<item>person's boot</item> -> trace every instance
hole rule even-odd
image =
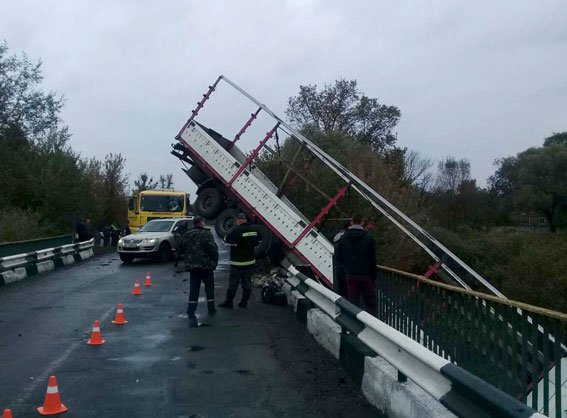
[[[196,316],[193,314],[188,314],[188,319],[189,327],[194,328],[194,327],[198,327],[198,322]]]
[[[209,315],[213,315],[216,314],[216,310],[214,301],[208,301],[207,303],[207,307]]]
[[[242,308],[246,308],[247,306],[248,299],[249,299],[251,294],[251,290],[247,289],[249,290],[244,289],[241,301],[238,305],[238,306]]]
[[[237,291],[229,289],[227,291],[226,297],[224,302],[218,305],[219,307],[232,309],[233,307],[233,303],[232,301]]]

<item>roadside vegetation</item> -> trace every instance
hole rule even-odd
[[[487,187],[479,187],[470,173],[470,162],[463,158],[442,155],[435,161],[422,157],[417,152],[398,146],[395,130],[401,116],[401,109],[362,94],[355,80],[339,80],[320,89],[313,85],[301,86],[298,95],[289,99],[287,117],[297,128],[434,235],[510,298],[566,312],[567,304],[567,132],[554,133],[542,139],[542,145],[495,161],[495,173],[489,178]],[[103,160],[82,156],[69,146],[71,134],[60,117],[65,98],[42,90],[41,62],[31,63],[25,55],[12,55],[4,42],[0,47],[0,206],[0,243],[70,233],[70,223],[64,214],[79,213],[89,216],[95,223],[126,225],[128,177],[125,173],[125,157],[109,152]],[[333,197],[343,185],[337,177],[290,139],[278,140],[272,152],[264,152],[257,162],[277,186],[286,178],[284,193],[309,217],[314,217],[329,200],[317,192]],[[319,228],[330,237],[340,229],[342,221],[356,211],[377,220],[376,235],[379,263],[422,275],[432,263],[423,251],[354,193],[348,192]],[[173,187],[172,174],[163,175],[157,180],[142,172],[134,182],[134,190]],[[293,162],[294,171],[289,173],[282,161]]]
[[[110,153],[102,160],[82,156],[69,146],[71,134],[60,118],[64,97],[42,90],[41,62],[33,63],[24,55],[10,54],[7,44],[3,43],[0,48],[0,242],[16,241],[56,235],[72,232],[69,217],[74,212],[88,216],[93,220],[106,224],[125,221],[127,177],[124,173],[125,159],[121,154]]]
[[[286,115],[298,129],[431,233],[510,298],[560,311],[567,312],[567,132],[553,134],[542,140],[542,145],[495,161],[495,173],[489,178],[487,187],[479,187],[470,172],[470,161],[452,156],[441,156],[437,162],[424,158],[414,151],[399,147],[394,131],[402,112],[394,106],[385,105],[359,91],[356,81],[339,80],[320,89],[315,86],[301,86],[298,95],[290,98]],[[261,156],[260,167],[278,186],[286,176],[287,168],[281,161],[293,162],[294,171],[287,174],[284,191],[299,209],[312,219],[329,200],[318,192],[333,196],[344,186],[337,176],[288,138],[281,140],[272,152],[266,152]],[[355,193],[348,192],[318,228],[330,238],[341,229],[342,221],[356,211],[378,221],[374,233],[377,244],[378,259],[381,264],[420,274],[425,273],[433,262],[420,248]]]

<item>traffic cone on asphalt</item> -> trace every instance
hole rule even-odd
[[[146,274],[144,286],[148,286],[148,287],[152,285],[151,281],[151,277],[149,272],[146,273]]]
[[[122,304],[118,304],[117,310],[116,313],[114,320],[111,321],[112,323],[120,325],[121,324],[127,324],[128,322],[129,321],[125,320],[125,316],[123,312],[123,306]]]
[[[2,418],[13,418],[12,412],[11,409],[5,409],[3,413]]]
[[[102,337],[100,329],[100,325],[98,320],[97,319],[94,323],[90,339],[87,342],[88,345],[101,345],[105,343],[105,340],[102,339]]]
[[[134,288],[131,294],[134,295],[140,295],[142,294],[139,283],[139,280],[135,280],[135,283]]]
[[[41,415],[54,415],[66,412],[69,409],[64,405],[62,404],[58,390],[56,378],[55,376],[50,376],[45,398],[44,403],[42,407],[38,407],[37,410]],[[12,415],[10,413],[9,417]]]

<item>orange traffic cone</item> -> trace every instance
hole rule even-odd
[[[56,378],[55,376],[50,376],[45,398],[43,407],[38,407],[37,410],[41,415],[54,415],[66,412],[69,409],[64,405],[62,404],[58,390]],[[12,415],[10,413],[9,417]]]
[[[5,409],[3,413],[2,418],[13,418],[12,412],[11,409]]]
[[[135,283],[134,288],[131,294],[134,295],[140,295],[142,294],[139,283],[139,280],[135,280]]]
[[[115,319],[111,321],[112,323],[117,324],[127,324],[128,322],[129,321],[125,320],[125,316],[123,312],[123,306],[122,304],[118,304],[117,311],[115,317]]]
[[[90,339],[87,342],[88,345],[101,345],[105,343],[105,340],[102,339],[102,337],[100,329],[100,325],[98,320],[97,319],[94,323]]]
[[[151,281],[151,277],[149,272],[146,273],[146,274],[144,286],[150,286],[152,285]]]

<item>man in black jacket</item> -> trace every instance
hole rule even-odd
[[[232,309],[234,298],[240,282],[243,290],[241,302],[237,305],[242,308],[246,308],[249,297],[250,298],[252,286],[251,281],[251,277],[254,271],[256,262],[254,255],[254,249],[259,241],[258,232],[252,226],[248,224],[244,213],[239,213],[236,218],[236,227],[228,233],[224,239],[227,243],[231,245],[230,256],[230,269],[229,284],[225,301],[218,306]]]
[[[371,314],[376,315],[376,285],[375,281],[377,272],[375,251],[374,246],[374,241],[370,234],[361,226],[362,218],[358,215],[353,215],[351,225],[345,232],[338,242],[336,255],[338,263],[343,266],[346,278],[348,300],[358,306],[360,296],[362,296],[366,310]]]
[[[201,281],[204,282],[207,301],[208,314],[213,315],[216,311],[214,301],[214,270],[217,266],[218,262],[218,248],[210,231],[204,227],[204,219],[198,216],[193,219],[194,227],[185,232],[182,237],[182,246],[185,252],[185,269],[190,272],[190,283],[189,300],[187,312],[190,327],[194,327],[198,326],[197,320],[195,316],[200,290]]]

